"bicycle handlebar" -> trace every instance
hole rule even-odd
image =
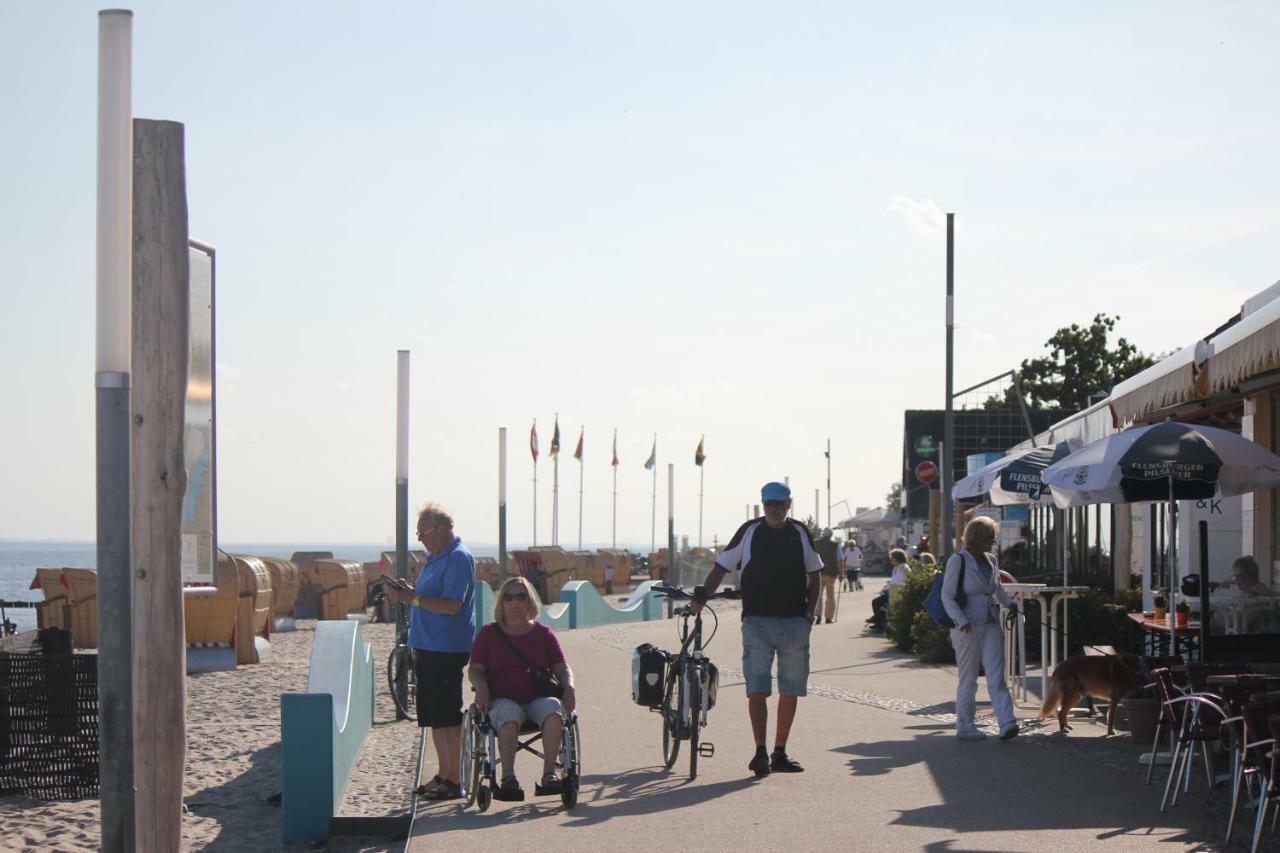
[[[651,588],[653,592],[664,597],[682,600],[694,600],[693,594],[679,587],[659,585]],[[742,594],[740,589],[730,589],[717,592],[707,597],[708,601],[716,599],[741,599]]]

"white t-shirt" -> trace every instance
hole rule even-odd
[[[843,553],[843,557],[846,570],[861,570],[863,559],[863,554],[861,549],[855,545],[845,549]]]

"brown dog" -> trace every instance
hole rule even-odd
[[[1136,655],[1072,656],[1055,669],[1041,712],[1042,718],[1052,716],[1056,709],[1061,731],[1065,732],[1071,728],[1066,721],[1076,702],[1086,695],[1108,701],[1107,724],[1107,735],[1114,735],[1114,722],[1116,707],[1121,700],[1139,687],[1139,660]]]

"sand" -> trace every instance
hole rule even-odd
[[[183,820],[183,850],[271,851],[317,849],[310,845],[282,846],[280,809],[267,800],[280,789],[279,694],[305,691],[315,622],[301,619],[296,631],[272,636],[272,657],[262,664],[240,666],[234,671],[188,676],[187,747],[184,801],[188,810]],[[414,722],[394,722],[394,708],[385,687],[385,661],[394,640],[394,625],[365,625],[364,636],[373,646],[377,675],[374,725],[352,776],[340,815],[389,815],[407,812],[417,757],[418,731]],[[50,803],[23,797],[0,798],[0,850],[87,851],[98,849],[99,815],[98,800]],[[348,851],[389,850],[393,846],[387,839],[332,839],[326,849]]]

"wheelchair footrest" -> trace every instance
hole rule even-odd
[[[701,741],[698,745],[698,752],[701,757],[710,758],[714,756],[715,751],[715,747],[713,743],[705,741]]]
[[[551,786],[543,786],[541,783],[535,784],[535,796],[559,796],[563,791],[565,782],[561,781]]]
[[[509,793],[504,793],[500,786],[493,788],[491,796],[494,800],[506,802],[523,802],[525,799],[525,793],[523,789],[517,792]]]

